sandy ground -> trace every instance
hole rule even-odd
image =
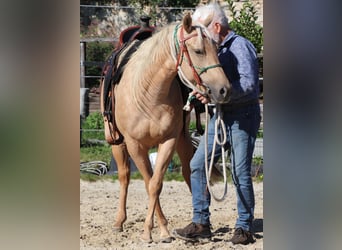
[[[174,240],[170,243],[159,243],[159,229],[155,219],[155,226],[152,233],[153,243],[142,243],[139,239],[143,226],[147,210],[147,195],[142,180],[131,180],[129,188],[129,194],[127,202],[127,220],[124,225],[124,231],[119,233],[111,231],[118,205],[119,181],[113,182],[109,180],[93,182],[93,183],[80,180],[80,249],[137,249],[141,250],[148,249],[175,249],[179,250],[188,249],[263,249],[263,183],[254,183],[255,196],[256,200],[255,217],[254,225],[256,242],[247,246],[239,245],[234,245],[228,241],[232,236],[237,215],[236,206],[236,196],[232,184],[228,185],[228,191],[227,198],[222,202],[217,202],[213,200],[211,206],[211,219],[213,236],[211,241],[206,243],[192,243],[177,239]],[[183,182],[171,181],[169,182],[164,182],[163,190],[160,199],[164,213],[168,220],[170,233],[175,228],[180,228],[185,226],[191,222],[192,214],[191,195],[185,183]]]

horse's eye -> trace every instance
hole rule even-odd
[[[199,49],[194,50],[195,53],[199,55],[203,55],[204,54],[203,50]]]

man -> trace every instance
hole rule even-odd
[[[254,216],[254,209],[255,203],[253,185],[251,175],[251,164],[256,136],[260,123],[260,109],[258,101],[259,92],[258,77],[258,64],[257,55],[254,47],[250,41],[236,34],[230,29],[227,18],[223,11],[218,4],[211,4],[204,6],[198,7],[193,14],[193,24],[199,23],[205,26],[219,46],[218,51],[218,56],[224,71],[232,86],[232,92],[229,102],[221,106],[227,137],[225,148],[231,147],[232,176],[236,188],[238,217],[235,226],[234,234],[231,240],[232,244],[248,244],[254,242],[252,231],[252,224]],[[184,240],[193,241],[205,238],[211,238],[210,219],[210,194],[207,187],[205,168],[205,161],[210,161],[215,131],[214,126],[216,117],[216,113],[208,125],[208,153],[209,159],[205,159],[205,141],[203,137],[190,163],[191,169],[191,178],[193,213],[192,223],[184,228],[173,230],[173,236]],[[214,161],[218,161],[221,151],[221,147],[216,145]],[[195,92],[197,98],[203,103],[207,103],[211,100]]]

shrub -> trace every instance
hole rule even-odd
[[[232,15],[232,19],[230,23],[231,28],[238,34],[246,38],[252,42],[256,49],[258,54],[262,54],[263,50],[263,30],[262,26],[256,23],[258,16],[257,16],[255,7],[252,2],[247,2],[243,4],[242,8],[239,14],[234,5],[235,0],[226,0],[228,4],[228,8]],[[263,78],[263,58],[262,55],[259,59],[259,76]]]
[[[86,61],[94,62],[98,62],[100,63],[105,62],[110,53],[114,48],[114,44],[107,42],[88,42],[86,45]],[[99,66],[87,66],[86,69],[86,75],[89,76],[100,76],[102,71],[102,66],[98,65]],[[86,85],[88,88],[97,87],[99,84],[99,78],[87,78],[86,81]]]
[[[104,130],[104,127],[103,118],[101,113],[99,112],[93,112],[86,118],[82,124],[82,138],[83,140],[92,139],[105,140],[103,128]],[[89,130],[91,131],[86,131]]]
[[[238,34],[245,37],[253,43],[258,53],[262,53],[263,41],[263,27],[256,23],[258,17],[256,11],[255,6],[250,2],[245,2],[242,7],[239,13],[236,9],[233,0],[226,0],[228,4],[228,8],[232,15],[232,19],[230,23],[231,28]]]

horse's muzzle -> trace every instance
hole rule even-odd
[[[207,88],[207,92],[212,102],[217,103],[224,103],[228,102],[230,94],[230,88],[224,87],[223,87],[219,89],[212,89],[208,87]]]

